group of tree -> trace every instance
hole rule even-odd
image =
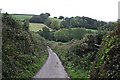
[[[47,27],[43,27],[42,30],[41,30],[37,33],[46,39],[50,40],[54,40],[54,36],[52,31],[50,31]]]
[[[60,25],[60,24],[62,20],[61,19],[53,18],[48,18],[46,22],[44,24],[48,26],[50,28],[54,30],[57,30],[61,28]]]
[[[47,20],[50,15],[49,13],[44,13],[46,14],[43,13],[39,15],[34,15],[30,20],[30,22],[35,23],[43,23],[44,24]]]
[[[106,29],[110,31],[111,29],[112,31],[115,25],[113,22],[107,22],[94,19],[87,17],[83,17],[85,16],[81,17],[79,16],[73,17],[67,18],[69,17],[60,16],[57,18],[58,17],[51,18],[49,13],[43,13],[39,15],[34,15],[30,20],[30,22],[35,23],[42,23],[46,25],[51,28],[51,29],[56,30],[63,28],[74,28],[79,27],[91,29],[96,29],[97,30],[99,28]]]
[[[104,22],[105,21],[98,21],[95,19],[94,19],[87,17],[83,17],[85,16],[81,17],[77,16],[75,17],[65,18],[61,23],[61,28],[65,28],[78,27],[82,27],[90,29],[97,29],[97,28],[102,26],[108,23]]]
[[[93,34],[94,32],[90,30],[86,30],[85,28],[71,28],[67,29],[65,28],[55,31],[49,31],[49,29],[45,27],[43,27],[43,29],[38,32],[41,36],[49,40],[57,41],[58,43],[58,41],[63,42],[67,42],[73,40],[71,39],[75,39],[79,40],[83,38],[86,34]]]

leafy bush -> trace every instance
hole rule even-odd
[[[64,28],[59,30],[55,32],[54,33],[54,37],[56,41],[66,42],[71,40],[74,39],[80,40],[81,39],[88,33],[90,33],[90,31],[89,31],[84,28],[70,28],[68,29]],[[91,35],[93,33],[95,33],[91,31]]]
[[[98,56],[96,58],[95,66],[92,71],[91,74],[91,79],[97,78],[95,79],[102,78],[118,78],[119,80],[120,76],[120,61],[119,63],[120,59],[120,23],[118,23],[117,28],[115,30],[108,34],[106,38],[104,38],[104,40],[101,45],[101,47],[98,53]]]
[[[34,33],[30,33],[30,32],[23,29],[21,24],[20,24],[13,19],[12,18],[9,14],[3,14],[3,20],[2,18],[3,26],[2,24],[3,30],[2,32],[3,38],[2,52],[3,51],[2,57],[3,63],[2,61],[3,70],[2,68],[3,75],[2,73],[3,79],[10,78],[32,78],[39,69],[43,64],[45,61],[47,57],[46,48],[46,44],[45,39],[42,38],[38,35]]]

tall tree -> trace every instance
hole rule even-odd
[[[29,19],[25,19],[27,20],[24,20],[23,29],[28,31],[29,29]]]
[[[61,20],[65,18],[63,16],[59,16],[59,20],[60,18]]]
[[[50,35],[50,32],[48,28],[47,27],[43,27],[42,30],[44,31],[40,32],[40,35],[46,38],[47,39],[49,39]]]

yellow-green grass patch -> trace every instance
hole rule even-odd
[[[29,29],[30,31],[39,32],[37,31],[42,30],[43,27],[47,27],[51,32],[52,30],[52,29],[45,25],[40,23],[30,23]]]

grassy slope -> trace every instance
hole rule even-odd
[[[36,32],[40,30],[42,30],[43,27],[45,27],[49,28],[50,32],[51,31],[53,30],[51,29],[45,25],[40,23],[30,23],[30,25],[29,30],[32,31]]]

